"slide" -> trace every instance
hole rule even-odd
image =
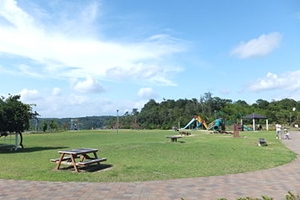
[[[208,128],[208,127],[205,121],[206,120],[204,120],[199,116],[195,115],[193,119],[183,128],[181,129],[185,129],[187,128],[193,123],[196,121],[197,123],[195,128],[193,129],[197,129],[199,128],[203,125],[207,130]]]
[[[215,130],[219,130],[219,129],[222,124],[222,120],[220,119],[216,119],[215,121],[214,128]]]
[[[198,128],[203,124],[206,129],[208,129],[208,127],[205,121],[206,120],[204,120],[199,116],[198,115],[197,120],[199,123],[197,127]],[[199,124],[200,124],[200,125],[199,126]]]
[[[208,130],[212,130],[214,128],[215,122],[217,120],[215,120],[208,125]]]
[[[209,130],[214,130],[218,131],[222,124],[222,120],[221,119],[217,119],[215,120],[209,124],[208,129]]]
[[[189,127],[196,119],[194,118],[183,128],[181,129],[185,129]]]
[[[252,131],[252,128],[249,127],[245,125],[243,125],[243,129],[248,131]]]
[[[202,123],[200,122],[198,122],[196,127],[195,128],[195,129],[199,129],[202,125]]]

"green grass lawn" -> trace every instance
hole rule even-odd
[[[1,164],[0,179],[7,179],[38,180],[62,181],[118,182],[156,180],[163,180],[179,178],[200,177],[220,175],[238,173],[263,169],[274,167],[291,161],[296,158],[296,155],[284,146],[280,141],[275,139],[274,132],[240,132],[240,138],[233,138],[233,136],[228,134],[209,134],[204,131],[190,131],[193,135],[184,137],[175,142],[171,142],[166,136],[177,134],[175,131],[151,130],[119,130],[118,134],[115,130],[95,130],[91,131],[74,131],[55,133],[29,134],[24,134],[24,139],[23,143],[26,148],[15,151],[0,151]],[[84,171],[77,173],[70,170],[55,170],[56,163],[51,163],[50,159],[59,157],[58,150],[77,148],[80,147],[93,148],[99,149],[98,157],[106,157],[107,161],[102,163],[103,169],[98,170]],[[258,147],[257,142],[259,137],[264,137],[269,144],[265,147]]]

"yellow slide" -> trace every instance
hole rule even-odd
[[[206,120],[204,120],[199,116],[197,116],[197,120],[198,122],[203,124],[204,125],[207,130],[208,128],[208,127],[205,121]]]

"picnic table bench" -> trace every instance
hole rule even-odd
[[[97,158],[95,159],[85,161],[81,161],[77,163],[78,165],[82,166],[86,166],[91,164],[96,163],[100,164],[100,162],[108,160],[105,158]]]
[[[56,168],[57,170],[60,168],[61,164],[73,166],[76,172],[79,172],[78,166],[87,166],[95,163],[100,164],[100,162],[106,161],[108,159],[104,158],[98,158],[97,153],[98,149],[84,148],[77,148],[79,149],[65,150],[59,151],[57,152],[61,155],[60,156],[59,158],[50,159],[50,161],[55,163],[57,164]],[[87,154],[92,154],[92,156],[91,156]],[[79,162],[78,160],[79,158]]]
[[[171,140],[171,142],[177,142],[177,139],[182,138],[182,136],[172,135],[174,136],[168,136],[165,138],[170,138]]]
[[[60,160],[60,158],[58,158],[50,159],[51,162],[59,163],[57,162],[62,161],[60,162],[65,161],[71,161],[71,157],[65,157]]]

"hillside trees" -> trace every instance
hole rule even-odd
[[[119,127],[126,128],[126,129],[131,128],[139,128],[139,126],[137,122],[137,116],[139,113],[137,108],[133,108],[130,114],[129,110],[128,112],[127,110],[122,117],[120,117],[119,123]],[[115,125],[116,127],[116,124]]]
[[[152,99],[147,103],[145,105],[138,116],[138,122],[142,127],[146,128],[155,129],[153,128],[168,129],[174,126],[179,126],[188,123],[195,115],[199,115],[205,120],[209,122],[213,120],[218,115],[226,115],[220,111],[225,108],[226,104],[231,103],[231,100],[223,99],[216,97],[213,98],[210,93],[206,93],[204,97],[201,97],[199,102],[196,98],[190,99],[192,100],[187,99],[171,100],[165,100],[160,103],[154,102],[156,101]]]
[[[213,97],[211,93],[207,92],[197,100],[196,98],[190,99],[177,99],[179,100],[165,99],[159,103],[152,99],[149,100],[135,117],[137,122],[141,128],[152,129],[169,129],[174,126],[182,127],[190,121],[194,115],[198,115],[208,123],[211,122],[217,118],[222,117],[228,125],[235,123],[239,123],[243,116],[255,113],[268,117],[269,123],[272,124],[279,123],[289,125],[300,124],[299,113],[300,115],[300,102],[290,99],[283,99],[279,101],[272,100],[271,102],[261,99],[259,99],[254,103],[250,105],[245,100],[238,100],[234,102],[229,99],[223,99],[219,97]],[[131,126],[126,124],[127,122],[121,116],[120,120],[124,123],[119,128],[134,128]],[[249,123],[253,123],[250,120]]]

